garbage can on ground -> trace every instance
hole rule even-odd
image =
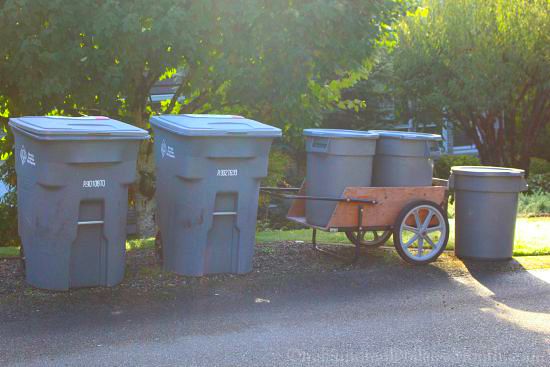
[[[451,176],[449,180],[449,188],[455,192],[455,252],[458,257],[491,260],[503,260],[512,258],[518,201],[518,193],[527,189],[527,185],[524,179],[524,171],[519,169],[483,166],[456,166],[451,168]]]
[[[306,139],[307,164],[306,185],[307,196],[330,197],[340,198],[346,187],[359,186],[371,186],[372,163],[379,134],[363,131],[328,129],[305,129],[303,133]],[[337,204],[336,202],[313,200],[306,200],[306,220],[309,224],[326,227]]]
[[[378,187],[428,186],[432,185],[433,168],[434,158],[440,157],[440,152],[439,143],[442,139],[440,135],[423,133],[379,130],[371,130],[371,132],[379,134],[380,137],[377,143],[376,152],[374,159],[372,178],[372,185]]]
[[[238,116],[212,115],[162,115],[152,117],[151,122],[155,136],[157,221],[162,237],[164,269],[180,274],[196,276],[215,273],[246,273],[252,271],[260,179],[267,176],[268,156],[273,139],[282,135],[280,129]]]
[[[125,261],[126,219],[128,200],[128,185],[135,180],[137,153],[140,141],[148,137],[146,131],[118,121],[99,116],[95,117],[28,117],[12,118],[9,123],[15,136],[18,207],[18,228],[25,254],[27,282],[36,287],[57,290],[79,287],[116,285],[123,279]]]

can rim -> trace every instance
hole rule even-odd
[[[414,132],[397,131],[387,130],[369,130],[370,132],[377,133],[382,138],[390,138],[406,140],[419,140],[424,141],[428,140],[433,141],[442,141],[441,135],[428,133]]]
[[[506,167],[486,166],[452,166],[451,169],[451,173],[458,175],[472,176],[485,177],[520,177],[524,176],[524,170],[513,168]]]
[[[379,138],[379,134],[369,131],[356,130],[334,129],[303,129],[303,135],[307,137],[313,137],[336,138],[344,138],[367,139],[371,139],[375,140]]]

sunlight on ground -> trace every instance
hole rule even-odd
[[[521,255],[523,252],[528,253],[532,253],[530,250],[534,244],[538,244],[542,253],[550,254],[550,218],[546,217],[547,218],[524,218],[518,219],[518,225],[516,226],[514,254]]]
[[[550,217],[538,217],[534,218],[517,218],[514,251],[514,256],[535,255],[550,255]],[[257,242],[264,243],[280,241],[303,241],[307,243],[311,242],[311,229],[302,229],[304,230],[280,231],[263,231],[257,233]],[[317,233],[317,239],[319,243],[351,244],[344,233],[330,233],[319,231]],[[450,235],[447,250],[454,250],[454,219],[450,219]],[[385,245],[393,246],[391,238]]]
[[[480,296],[488,302],[488,306],[480,308],[480,311],[491,314],[495,317],[524,329],[546,335],[550,335],[550,313],[527,311],[518,309],[511,307],[503,302],[503,299],[499,299],[495,293],[471,276],[455,277],[453,280],[461,284]],[[546,271],[531,270],[527,272],[545,282],[550,284],[550,274]]]
[[[528,270],[529,273],[533,276],[546,283],[550,285],[550,272],[545,271],[541,271],[540,269],[538,270]]]
[[[155,238],[149,238],[147,239],[133,239],[127,240],[126,244],[126,248],[128,251],[145,248],[150,248],[154,247]]]
[[[550,255],[550,217],[537,217],[533,218],[517,218],[514,252],[514,256],[545,255]],[[305,243],[311,243],[311,229],[302,229],[300,230],[271,230],[258,232],[256,236],[258,243],[266,243],[284,241],[301,241]],[[334,244],[345,244],[352,245],[344,233],[332,233],[317,231],[317,243]],[[143,248],[152,248],[154,245],[154,238],[144,239],[132,239],[127,241],[126,246],[127,250],[133,250]],[[0,247],[0,257],[12,257],[20,255],[18,247]],[[454,250],[454,220],[450,218],[450,236],[447,250]],[[386,244],[388,246],[394,246],[391,237]]]

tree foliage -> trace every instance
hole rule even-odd
[[[550,3],[545,0],[459,0],[449,1],[427,0],[424,5],[402,20],[400,29],[399,46],[395,54],[395,67],[401,95],[420,102],[425,108],[437,112],[441,118],[446,117],[459,124],[475,142],[483,164],[515,166],[527,169],[537,135],[550,120]]]
[[[318,124],[323,110],[334,108],[354,108],[360,101],[343,101],[341,91],[367,76],[370,59],[381,37],[388,32],[388,25],[398,17],[404,6],[400,0],[368,0],[364,1],[324,0],[297,1],[281,0],[157,0],[118,1],[114,0],[1,0],[0,5],[0,38],[3,42],[0,52],[0,111],[6,132],[6,117],[27,114],[105,114],[147,129],[151,113],[237,113],[282,127],[287,133]],[[151,200],[154,192],[151,141],[141,146],[139,160],[139,186],[135,191],[139,215],[150,220],[155,205]],[[171,77],[177,71],[183,75],[183,82],[172,99],[163,102],[160,109],[155,110],[149,99],[150,87],[160,79]],[[8,139],[1,150],[10,155],[12,145]]]

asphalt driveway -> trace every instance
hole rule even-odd
[[[0,328],[0,366],[325,366],[417,365],[428,366],[547,366],[550,359],[550,269],[542,265],[528,271],[520,265],[464,264],[448,254],[433,265],[422,267],[408,266],[386,250],[379,249],[367,254],[369,258],[354,266],[343,266],[336,261],[304,255],[307,260],[329,263],[332,267],[302,271],[293,267],[261,269],[248,276],[188,280],[184,285],[173,282],[154,288],[130,287],[114,289],[81,290],[62,294],[39,293],[28,289],[0,296],[0,312],[3,316]]]

